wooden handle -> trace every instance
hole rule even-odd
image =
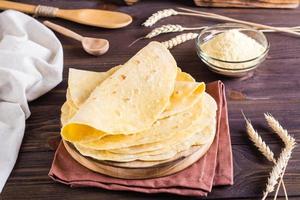
[[[81,42],[83,37],[80,35],[64,27],[53,23],[49,21],[44,21],[43,24],[57,32],[58,32],[68,37],[70,37]]]
[[[0,3],[0,8],[1,10],[12,9],[27,13],[34,13],[35,11],[36,6],[34,5],[27,4],[21,3],[12,2],[3,0],[1,0]]]

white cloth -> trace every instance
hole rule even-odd
[[[0,194],[8,177],[15,164],[24,133],[25,125],[25,121],[30,115],[30,111],[28,106],[28,102],[33,100],[44,94],[56,86],[62,80],[63,60],[63,53],[61,44],[52,31],[33,18],[17,11],[8,10],[4,12],[0,13]]]

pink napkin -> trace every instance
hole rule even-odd
[[[81,165],[70,156],[61,142],[56,151],[49,175],[54,180],[69,185],[72,187],[85,187],[89,186],[102,188],[110,190],[129,191],[133,191],[147,193],[169,193],[190,196],[206,196],[211,191],[213,186],[220,185],[233,185],[233,170],[232,153],[229,129],[228,121],[227,106],[225,95],[225,89],[221,80],[207,84],[207,91],[216,101],[218,105],[217,120],[217,133],[213,143],[207,153],[199,160],[189,167],[175,174],[159,178],[155,178],[142,180],[130,180],[114,178],[94,172]]]

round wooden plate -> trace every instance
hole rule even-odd
[[[103,161],[99,161],[95,159],[81,155],[71,143],[64,141],[63,142],[64,145],[69,154],[78,162],[82,165],[91,170],[102,174],[118,178],[129,179],[143,179],[160,177],[170,175],[180,171],[188,167],[194,163],[199,159],[207,152],[213,141],[215,137],[211,137],[210,141],[203,145],[199,146],[192,146],[189,150],[178,153],[174,158],[168,160],[153,162],[138,161],[128,162],[117,162]]]

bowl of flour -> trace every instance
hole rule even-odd
[[[200,32],[199,36],[196,39],[196,45],[197,53],[201,60],[213,71],[220,74],[233,77],[240,77],[246,75],[251,72],[261,64],[265,59],[269,50],[269,42],[262,32],[249,26],[233,23],[227,23],[223,24],[218,24],[207,28]]]

